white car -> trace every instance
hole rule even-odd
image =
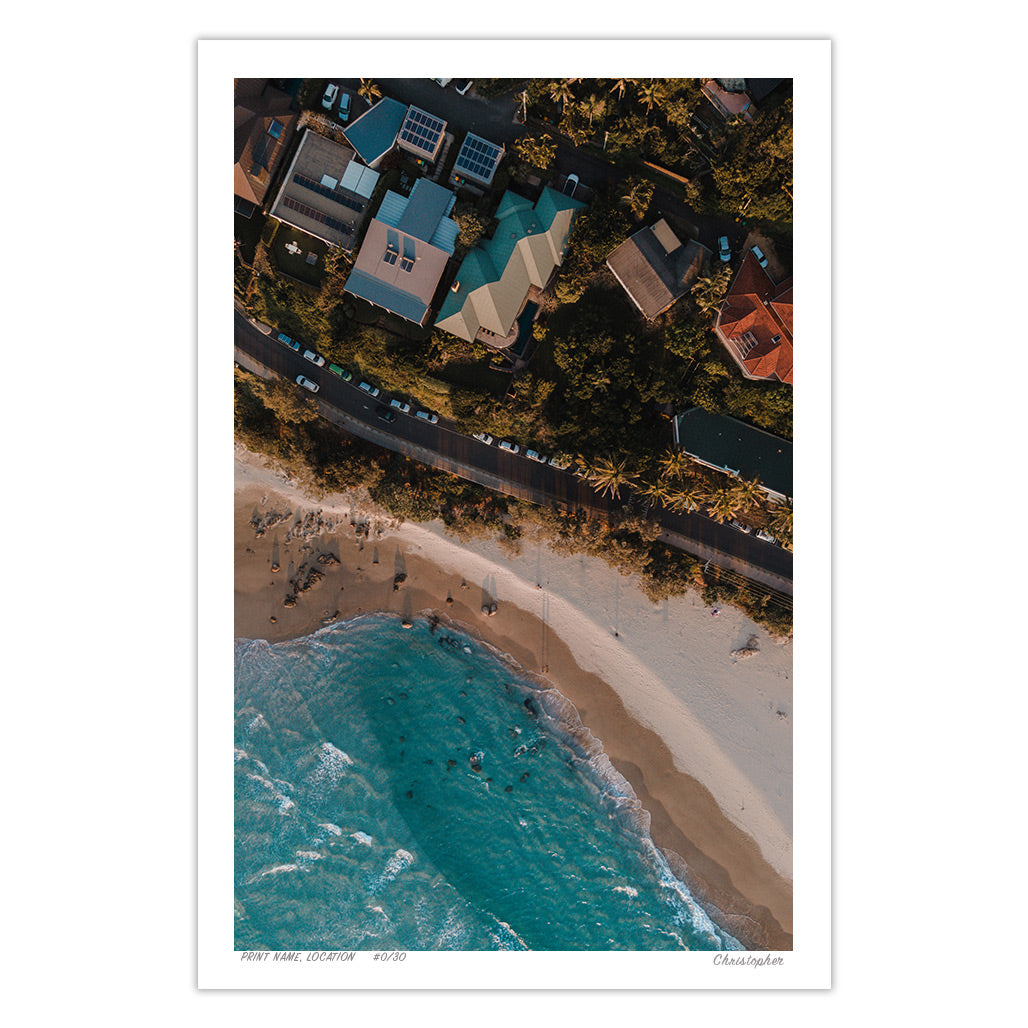
[[[500,449],[509,451],[514,454],[520,453],[520,448],[517,444],[507,441],[502,441],[498,444]]]
[[[731,252],[727,236],[721,236],[718,240],[719,254],[721,262],[728,262],[731,257]]]
[[[768,260],[758,246],[751,247],[751,252],[762,268],[766,268],[768,265]]]
[[[379,388],[374,386],[362,380],[359,385],[360,389],[366,392],[373,397],[377,397],[380,392]]]
[[[543,456],[537,451],[532,449],[528,449],[525,454],[528,458],[537,462],[543,463],[547,463],[547,458]]]
[[[576,189],[579,183],[579,177],[575,174],[569,174],[566,178],[563,188],[563,193],[572,197],[573,197]]]
[[[491,445],[493,441],[493,437],[487,433],[474,433],[473,438],[480,441],[486,445]]]
[[[570,466],[570,464],[555,457],[551,457],[548,462],[551,466],[559,470],[567,470]]]
[[[445,88],[448,83],[453,80],[449,78],[437,78],[432,80],[436,82],[439,86]]]
[[[297,384],[298,384],[312,392],[317,392],[319,388],[318,384],[308,379],[304,375],[299,375],[296,379]]]
[[[456,87],[456,92],[463,97],[470,89],[473,84],[473,80],[460,80]]]
[[[427,421],[433,424],[438,423],[438,416],[435,414],[427,411],[419,410],[416,413],[416,417]]]
[[[306,359],[318,367],[322,367],[325,363],[325,358],[315,352],[310,350],[306,350],[303,355],[305,359]]]
[[[323,95],[321,103],[324,109],[331,110],[339,93],[339,86],[333,83],[329,83]]]
[[[409,404],[393,397],[390,401],[390,406],[405,414],[409,414],[411,408]]]

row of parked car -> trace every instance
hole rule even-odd
[[[340,90],[338,85],[330,82],[323,95],[321,103],[324,110],[331,111],[338,96],[339,100],[338,117],[343,123],[347,122],[350,113],[351,97],[349,93]]]
[[[732,258],[731,250],[727,236],[721,236],[718,240],[719,256],[721,261],[727,263]],[[768,266],[768,260],[761,250],[758,246],[754,246],[749,249],[763,269]]]
[[[381,403],[376,407],[376,414],[382,421],[395,422],[397,412],[410,415],[411,405],[395,397],[390,399],[388,405]],[[547,464],[560,470],[567,470],[572,465],[557,458],[550,458],[529,447],[524,453],[527,458],[541,464]],[[304,349],[303,357],[319,368],[325,366],[326,360],[323,356],[309,349]],[[331,362],[327,370],[346,381],[351,381],[353,377],[351,372]],[[379,388],[365,381],[359,381],[358,388],[373,398],[378,398],[381,392]],[[278,340],[298,353],[302,348],[299,342],[281,332],[277,334]],[[516,443],[506,440],[502,440],[497,443],[498,448],[516,455],[521,453],[521,447]],[[299,385],[315,393],[319,390],[319,385],[303,375],[298,375],[296,381]],[[439,422],[436,413],[419,409],[414,412],[416,417],[433,424]],[[494,444],[494,437],[487,433],[474,433],[473,438],[487,445]]]

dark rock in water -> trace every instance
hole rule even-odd
[[[406,792],[406,796],[409,800],[413,798],[413,791],[410,790]]]
[[[538,712],[533,700],[530,696],[525,698],[524,702],[524,706],[533,717],[537,716]]]
[[[446,764],[450,767],[456,766],[456,761],[452,759],[448,759]]]
[[[465,720],[462,716],[458,716],[457,719],[459,724],[463,725],[467,722]]]
[[[513,791],[513,787],[511,785],[507,785],[506,787],[505,785],[504,791],[509,793]]]
[[[521,775],[520,780],[522,783],[526,781],[529,777],[529,774],[530,773],[526,772]]]
[[[471,763],[471,769],[477,773],[481,772],[482,768],[481,764],[475,763]]]

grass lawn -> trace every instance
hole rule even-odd
[[[276,266],[284,273],[315,288],[320,287],[323,276],[323,266],[324,256],[329,248],[326,243],[284,223],[279,223],[271,243],[271,250]],[[318,258],[314,264],[307,263],[307,256],[312,253]],[[297,247],[296,253],[289,247]]]
[[[485,391],[501,397],[504,395],[510,382],[510,375],[490,366],[491,354],[477,361],[463,360],[452,361],[435,372],[436,377],[458,388],[473,390],[478,393]]]

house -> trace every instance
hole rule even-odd
[[[332,245],[351,251],[359,228],[365,217],[379,174],[358,161],[352,149],[307,128],[281,186],[270,215]]]
[[[298,112],[294,110],[291,97],[273,86],[265,79],[235,79],[234,136],[234,177],[235,211],[248,218],[263,205],[271,181],[287,150],[298,120]]]
[[[624,241],[608,256],[606,264],[639,310],[647,319],[652,320],[665,311],[688,291],[711,255],[711,251],[693,239],[683,245],[665,220],[661,220],[651,227],[644,227]]]
[[[757,380],[770,380],[793,384],[793,285],[791,277],[777,285],[751,252],[747,252],[722,304],[715,326],[716,334],[747,378]]]
[[[673,423],[675,443],[698,462],[718,471],[748,480],[758,479],[763,490],[772,498],[781,502],[792,497],[793,481],[792,442],[729,417],[711,413],[699,408],[693,408],[676,416]]]
[[[434,294],[448,262],[453,253],[459,227],[448,215],[457,199],[451,191],[427,179],[417,179],[409,198],[390,190],[386,192],[377,214],[370,222],[354,266],[345,283],[343,290],[419,325],[425,323]]]
[[[455,185],[476,185],[490,187],[499,164],[505,153],[504,146],[493,143],[468,131],[459,151],[451,173],[450,182]]]
[[[728,82],[733,86],[745,80],[724,80],[710,79],[701,84],[701,91],[707,98],[723,118],[727,119],[733,116],[740,116],[746,121],[752,124],[754,108],[751,99],[745,91],[732,91],[724,87],[721,82]]]
[[[447,122],[417,107],[411,105],[408,109],[405,117],[396,136],[396,144],[401,149],[424,161],[434,163],[438,157],[443,145]]]
[[[383,97],[368,110],[343,128],[344,137],[365,165],[374,169],[397,142],[397,136],[407,117],[408,107],[398,101]]]
[[[495,215],[499,223],[491,239],[479,243],[465,257],[435,322],[436,326],[466,341],[480,341],[501,349],[513,344],[517,337],[517,320],[532,292],[544,289],[562,262],[574,218],[585,204],[547,186],[535,204],[510,190],[504,193]]]

